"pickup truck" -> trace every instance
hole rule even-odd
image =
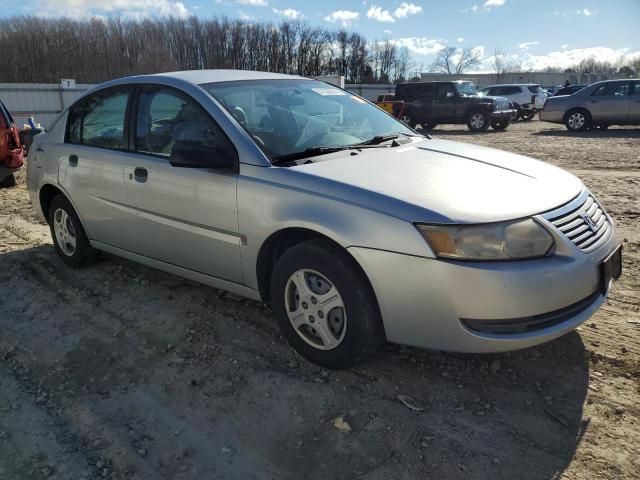
[[[9,187],[14,186],[16,182],[13,173],[23,165],[24,159],[24,150],[20,138],[20,134],[9,112],[0,100],[0,187]]]
[[[505,130],[509,125],[514,111],[507,99],[501,97],[479,96],[473,83],[466,81],[437,81],[431,82],[403,83],[396,85],[392,114],[413,128],[419,125],[426,130],[431,130],[439,124],[466,124],[471,131],[477,132],[486,131],[490,126],[495,130]]]

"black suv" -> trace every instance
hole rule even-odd
[[[470,81],[438,81],[434,82],[404,83],[396,85],[395,96],[394,114],[400,119],[413,128],[419,124],[425,129],[430,130],[440,123],[453,124],[466,124],[471,131],[486,131],[490,124],[494,130],[504,130],[509,126],[513,112],[509,101],[502,97],[479,96],[475,86]]]

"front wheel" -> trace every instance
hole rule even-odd
[[[503,131],[507,129],[510,124],[510,120],[505,120],[499,121],[494,119],[491,123],[491,128],[492,126],[493,130],[499,131]]]
[[[472,112],[468,117],[467,121],[467,125],[470,131],[475,132],[479,132],[488,130],[489,125],[489,121],[487,115],[483,112]]]
[[[98,255],[98,251],[91,246],[80,221],[73,207],[66,197],[62,195],[57,195],[52,201],[49,209],[48,220],[55,249],[65,263],[73,267],[79,267],[91,263],[97,259]]]
[[[369,282],[350,255],[339,247],[324,240],[317,239],[303,242],[292,247],[284,253],[275,266],[271,281],[271,297],[272,307],[283,334],[298,353],[310,361],[326,368],[337,369],[346,368],[370,356],[384,344],[385,338],[383,326],[376,299]]]

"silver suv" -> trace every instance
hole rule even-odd
[[[284,335],[301,354],[320,365],[340,369],[368,356],[387,341],[435,349],[465,352],[494,352],[528,347],[558,337],[585,321],[603,303],[613,279],[620,274],[621,256],[610,216],[577,178],[563,170],[532,159],[492,149],[424,137],[360,97],[317,80],[268,73],[212,70],[132,77],[109,82],[90,91],[63,113],[46,133],[36,136],[27,161],[28,186],[33,206],[50,225],[55,249],[66,264],[76,267],[92,263],[102,251],[270,304]]]
[[[514,106],[517,111],[517,113],[512,120],[519,118],[523,120],[531,120],[537,111],[543,108],[546,98],[544,91],[538,84],[504,84],[500,85],[495,85],[484,87],[480,91],[483,95],[490,96],[498,96],[507,98]]]

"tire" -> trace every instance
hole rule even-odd
[[[488,129],[490,124],[489,119],[486,113],[481,111],[474,111],[469,114],[467,118],[467,125],[469,130],[473,132],[482,132]]]
[[[583,109],[576,109],[568,111],[565,117],[565,125],[568,131],[582,131],[586,130],[590,128],[592,123],[590,114],[587,110]]]
[[[13,173],[12,173],[7,176],[4,179],[0,180],[0,188],[8,188],[16,186],[17,183],[15,177]]]
[[[502,131],[506,130],[509,126],[511,122],[510,120],[501,121],[493,120],[491,123],[491,127],[496,131]]]
[[[524,121],[528,121],[532,120],[536,113],[536,111],[534,110],[526,110],[522,109],[521,111],[520,109],[520,119]]]
[[[97,260],[99,252],[91,246],[80,221],[73,207],[66,197],[62,195],[57,195],[52,199],[48,214],[48,221],[55,249],[65,263],[75,268],[90,264]]]
[[[434,129],[438,124],[436,123],[424,123],[426,124],[422,124],[423,129],[425,130],[429,130],[429,131]]]
[[[411,112],[406,112],[401,115],[398,119],[402,122],[409,126],[410,128],[414,129],[417,125],[415,118]]]
[[[271,298],[272,308],[283,334],[298,353],[315,364],[332,369],[343,369],[363,360],[377,351],[384,343],[386,338],[376,298],[367,278],[347,252],[325,240],[313,239],[293,246],[284,253],[275,266],[271,281]],[[324,296],[328,305],[321,308]]]

